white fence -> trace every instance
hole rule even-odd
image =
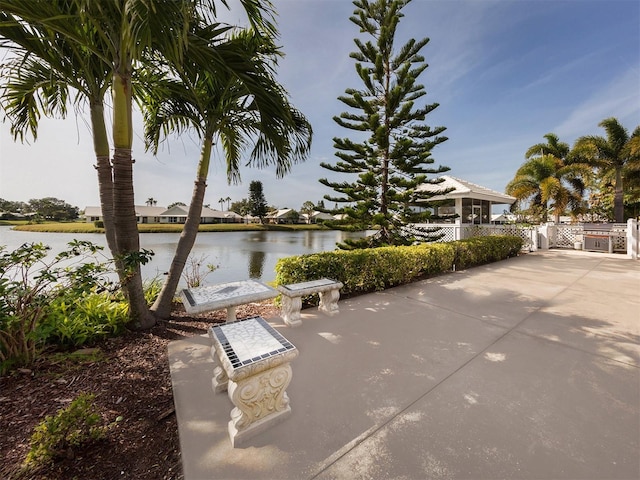
[[[538,246],[537,226],[528,227],[512,225],[471,225],[449,224],[420,224],[419,226],[434,228],[439,228],[438,234],[443,235],[439,242],[447,242],[476,237],[494,235],[507,235],[520,236],[523,240],[523,250],[532,251],[537,250]]]
[[[592,232],[582,224],[570,225],[543,225],[526,227],[514,225],[477,225],[443,224],[419,224],[425,227],[436,227],[440,229],[439,233],[443,235],[439,242],[446,242],[481,236],[494,235],[509,235],[520,236],[523,240],[523,250],[532,251],[540,249],[557,248],[580,249],[585,248],[585,239],[591,236],[601,236],[607,238],[608,250],[613,253],[627,253],[627,257],[638,260],[640,252],[640,223],[636,220],[631,219],[625,224],[613,224],[607,232]]]

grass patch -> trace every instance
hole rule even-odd
[[[7,226],[24,225],[29,223],[29,221],[27,220],[0,220],[0,226]]]
[[[98,348],[88,348],[72,351],[74,352],[57,352],[48,356],[49,361],[53,364],[84,364],[100,362],[106,360],[106,356],[102,350]]]
[[[204,224],[199,227],[199,232],[224,232],[247,231],[288,231],[311,230],[326,230],[326,226],[311,224],[271,225],[273,224]],[[57,233],[103,233],[105,229],[95,227],[94,223],[84,222],[55,222],[36,224],[23,224],[17,225],[14,221],[14,230],[34,232]],[[140,233],[178,233],[182,231],[183,224],[139,224],[138,229]]]
[[[104,229],[96,228],[93,223],[79,222],[52,222],[48,223],[16,225],[13,229],[19,231],[39,232],[48,233],[100,233],[104,232]]]

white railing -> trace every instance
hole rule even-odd
[[[576,243],[581,243],[584,247],[584,235],[589,233],[582,224],[572,225],[549,225],[549,248],[576,248]],[[627,252],[627,240],[626,236],[627,224],[613,224],[610,230],[602,234],[607,236],[611,244],[611,252]]]
[[[473,225],[444,223],[446,224],[419,224],[419,226],[432,228],[437,227],[442,237],[438,242],[447,242],[480,236],[497,235],[512,235],[521,237],[523,241],[523,250],[530,251],[553,248],[584,249],[584,236],[585,232],[583,224],[567,225],[562,224],[558,225],[521,226],[515,225]],[[640,258],[640,223],[636,220],[631,219],[625,224],[614,224],[606,234],[611,242],[611,251],[619,253],[626,252],[628,257],[635,259]]]
[[[512,235],[521,237],[523,240],[523,245],[522,249],[528,251],[533,251],[538,248],[537,233],[536,227],[528,227],[512,225],[482,225],[450,224],[447,223],[443,224],[419,224],[419,226],[433,228],[435,227],[440,229],[437,233],[443,236],[437,242],[447,242],[482,236],[499,235]]]

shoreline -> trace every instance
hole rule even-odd
[[[331,230],[321,225],[312,224],[202,224],[199,227],[199,232],[228,232],[251,231],[292,231],[315,230]],[[52,233],[104,233],[104,228],[95,227],[94,223],[76,222],[53,222],[37,224],[15,224],[8,222],[0,224],[0,225],[11,226],[12,230],[29,232]],[[178,233],[182,232],[183,224],[139,224],[138,229],[139,233]]]

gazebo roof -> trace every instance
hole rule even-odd
[[[418,187],[418,190],[436,192],[452,189],[449,193],[434,196],[429,200],[444,200],[460,198],[469,198],[490,201],[495,204],[513,204],[516,200],[516,198],[476,184],[450,176],[445,175],[441,177],[444,180],[438,184],[423,184]]]

